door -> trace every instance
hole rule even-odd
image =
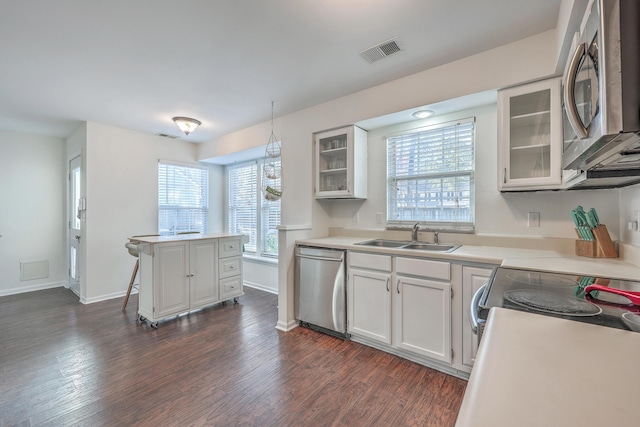
[[[191,307],[192,308],[203,306],[218,301],[217,259],[217,242],[214,240],[206,240],[190,243],[189,253],[190,267],[190,284],[189,282]]]
[[[154,318],[158,319],[188,311],[190,304],[189,281],[190,277],[189,268],[189,242],[177,242],[157,245],[154,250],[154,256],[156,259],[154,263]]]
[[[387,344],[391,345],[391,277],[389,273],[381,273],[350,268],[350,313],[349,332]]]
[[[69,178],[68,201],[68,280],[69,288],[80,297],[80,266],[79,259],[81,239],[82,208],[81,189],[81,157],[80,155],[69,161]]]
[[[393,290],[397,295],[397,308],[396,314],[398,337],[398,347],[447,363],[451,363],[452,352],[451,339],[451,287],[450,283],[413,278],[399,277]]]
[[[472,297],[481,286],[487,283],[492,272],[492,269],[463,266],[462,293],[463,314],[462,319],[462,364],[468,367],[473,367],[478,347],[478,337],[471,331],[470,316],[470,306]]]

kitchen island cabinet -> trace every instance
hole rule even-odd
[[[155,328],[159,320],[225,300],[236,298],[242,295],[242,261],[241,254],[242,236],[225,234],[162,236],[132,238],[131,242],[138,246],[140,254],[140,281],[138,314],[141,320],[148,320]]]

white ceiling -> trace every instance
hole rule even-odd
[[[82,121],[92,121],[153,134],[162,133],[179,136],[190,142],[203,142],[270,119],[272,100],[277,117],[514,41],[555,28],[561,0],[147,0],[120,0],[98,1],[76,0],[0,0],[0,128],[65,137]],[[403,51],[371,64],[360,57],[359,52],[394,37]],[[202,126],[185,138],[170,120],[178,114],[202,120]]]

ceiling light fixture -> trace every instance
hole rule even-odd
[[[435,114],[434,111],[430,110],[421,110],[414,112],[412,115],[417,118],[422,119],[427,118]]]
[[[179,129],[183,131],[187,135],[194,131],[202,123],[196,119],[185,117],[173,117],[173,121],[175,122]]]

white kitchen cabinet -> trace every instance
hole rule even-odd
[[[488,268],[484,268],[467,266],[462,266],[462,360],[462,364],[470,369],[473,367],[478,347],[478,340],[476,335],[472,333],[470,322],[470,306],[471,300],[475,292],[482,286],[488,282],[493,270]]]
[[[154,327],[159,320],[224,300],[242,296],[242,274],[241,237],[236,235],[221,238],[213,237],[219,235],[186,235],[184,236],[153,236],[131,239],[140,249],[140,280],[138,316],[142,319],[149,320]],[[234,247],[218,254],[218,249],[230,246]]]
[[[411,258],[397,257],[396,261],[395,308],[394,320],[396,335],[395,346],[448,364],[452,362],[451,324],[451,300],[450,263],[446,262]]]
[[[216,266],[217,258],[217,242],[214,240],[204,240],[204,241],[189,242],[189,252],[190,268],[189,279],[190,301],[190,307],[193,308],[204,306],[219,301],[217,281],[217,270]]]
[[[366,131],[356,126],[348,126],[343,128],[320,132],[315,134],[315,198],[320,199],[335,199],[346,198],[363,199],[367,197],[367,135]]]
[[[498,139],[499,143],[498,156],[498,190],[503,191],[522,191],[560,188],[562,184],[562,116],[560,90],[561,81],[559,77],[501,90],[498,93]]]
[[[350,252],[349,257],[348,290],[347,298],[348,304],[347,317],[348,333],[362,336],[387,345],[391,345],[391,256]]]
[[[153,312],[145,315],[148,319],[162,318],[188,310],[190,306],[189,278],[189,244],[185,242],[177,242],[158,246],[155,254],[156,262],[151,265],[154,274],[153,293]],[[148,290],[141,281],[139,293],[143,293]],[[146,312],[147,307],[141,303],[139,313]],[[147,263],[141,263],[141,269],[145,268]]]

